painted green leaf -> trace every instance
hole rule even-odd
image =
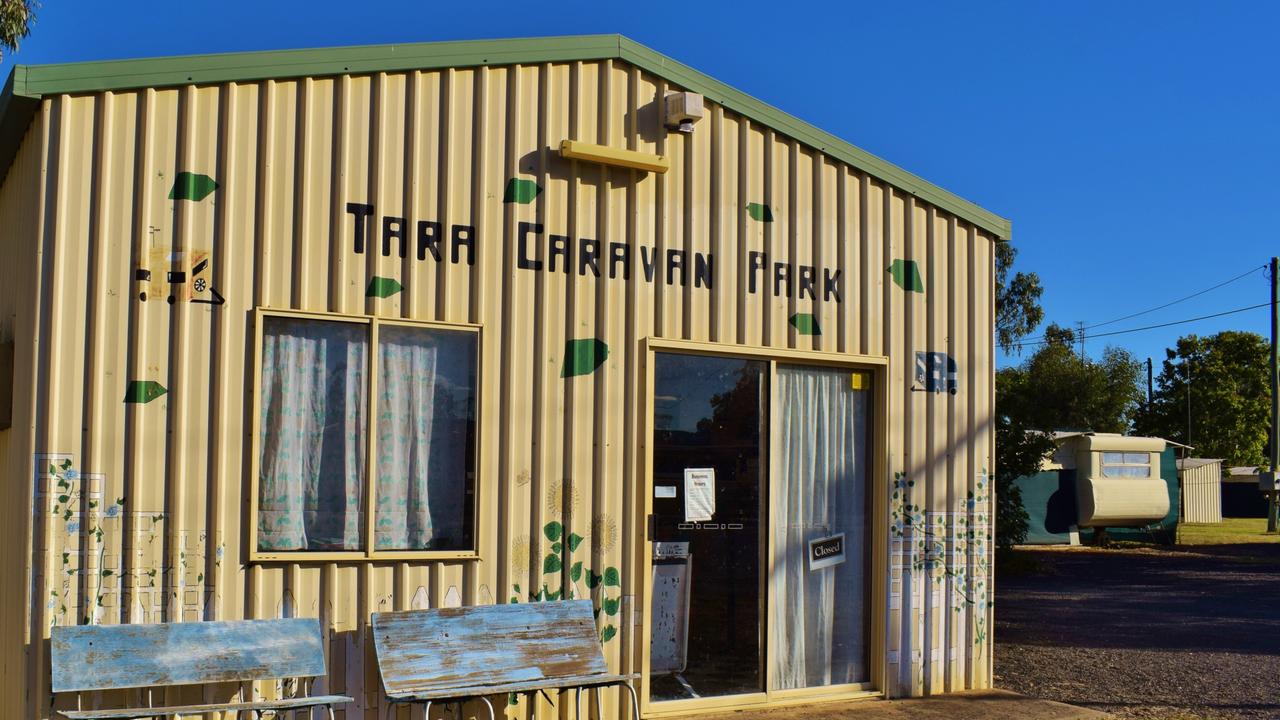
[[[183,171],[178,173],[168,197],[172,200],[183,200],[200,201],[215,191],[218,187],[218,183],[208,175]]]
[[[620,603],[620,599],[614,598],[613,599],[605,598],[602,603],[603,609],[606,615],[613,616],[618,614]]]
[[[620,578],[618,570],[614,567],[610,567],[605,570],[603,577],[604,585],[606,586],[615,587],[620,586]]]
[[[385,298],[398,293],[404,290],[402,284],[393,278],[389,278],[375,276],[370,281],[366,291],[366,296],[370,297]]]
[[[593,589],[599,586],[603,577],[597,574],[592,571],[588,571],[588,576],[587,581],[588,587]]]
[[[559,521],[552,521],[544,526],[544,534],[548,540],[554,542],[560,540],[563,532],[563,527]]]
[[[571,566],[570,573],[570,579],[574,582],[578,582],[582,576],[583,566],[583,561],[578,561]]]
[[[514,706],[518,704],[518,694],[513,692],[508,694],[508,706]]]
[[[887,269],[891,274],[896,284],[905,291],[925,293],[924,287],[917,263],[911,260],[895,259]]]
[[[747,207],[748,213],[751,218],[757,221],[764,222],[773,222],[773,216],[770,205],[762,203],[749,203]]]
[[[542,192],[542,188],[533,180],[521,178],[511,178],[506,185],[503,202],[508,203],[527,204],[531,202]]]
[[[158,382],[149,380],[143,381],[133,380],[127,387],[124,402],[129,403],[146,404],[164,395],[168,392],[166,388]]]
[[[554,573],[559,572],[562,568],[562,563],[558,555],[554,554],[549,554],[544,557],[543,570],[544,573]]]
[[[560,554],[563,550],[562,543],[558,542],[554,542],[551,546],[551,550],[553,553]]]
[[[612,625],[607,625],[601,632],[601,642],[605,643],[614,638],[617,633],[616,627]]]
[[[514,583],[513,588],[516,593],[517,593],[521,592],[520,585]]]
[[[607,358],[610,350],[605,342],[593,338],[586,339],[574,339],[566,342],[561,378],[572,377],[591,373],[599,367]]]
[[[574,533],[570,533],[567,540],[568,548],[571,552],[576,551],[583,540],[583,538]]]
[[[790,317],[790,324],[797,329],[798,333],[802,335],[821,335],[819,323],[813,313],[796,313]]]
[[[553,601],[559,600],[562,595],[563,590],[555,590],[557,591],[547,593],[547,599]]]

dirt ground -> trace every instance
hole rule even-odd
[[[1110,712],[1121,718],[1280,718],[1280,543],[1110,550],[1062,548],[1026,550],[996,579],[996,685],[1024,694]]]

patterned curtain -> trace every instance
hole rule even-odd
[[[362,478],[364,471],[367,344],[367,327],[355,324],[267,317],[263,337],[258,536],[259,551],[360,549],[363,508]]]
[[[375,549],[427,549],[436,535],[430,510],[431,492],[429,479],[444,469],[433,465],[440,453],[432,453],[438,377],[436,344],[428,331],[402,326],[384,326],[379,333],[379,388],[377,434],[377,493]]]

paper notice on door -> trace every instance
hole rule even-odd
[[[685,468],[684,474],[685,522],[707,522],[712,520],[715,512],[715,473],[713,468]]]
[[[655,498],[677,498],[677,487],[673,485],[660,485],[655,487]]]

